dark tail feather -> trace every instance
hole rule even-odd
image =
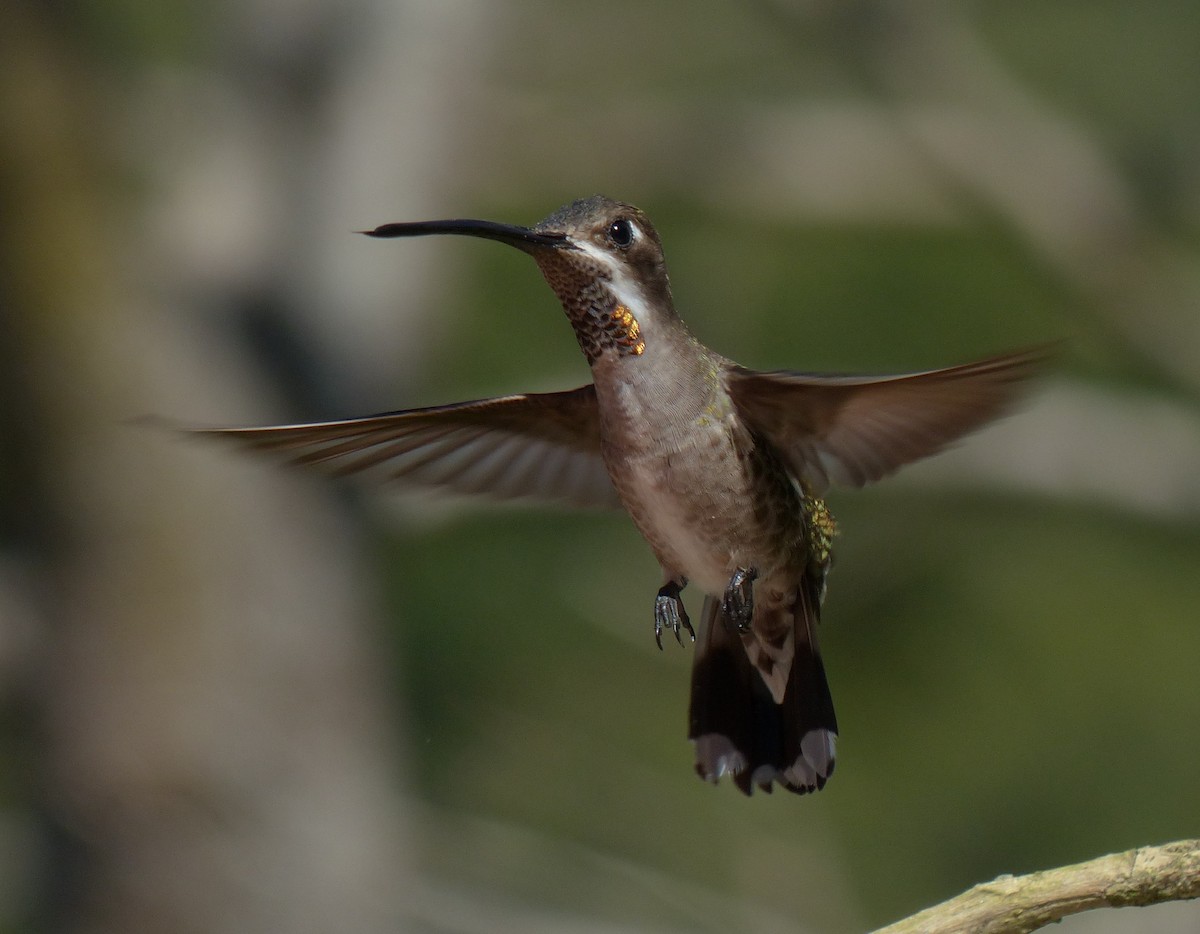
[[[769,794],[774,780],[790,791],[802,794],[822,789],[833,770],[837,724],[816,637],[817,612],[802,588],[795,607],[795,654],[782,704],[776,704],[757,670],[751,664],[739,634],[722,616],[718,599],[707,597],[694,661],[689,719],[689,737],[695,744],[697,774],[714,783],[726,773],[745,794],[750,795],[755,785]]]

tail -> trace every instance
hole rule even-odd
[[[801,587],[792,612],[794,628],[794,653],[781,703],[776,703],[759,670],[752,664],[742,637],[722,616],[719,599],[707,596],[694,660],[689,718],[689,737],[695,744],[697,774],[714,783],[727,772],[741,791],[750,796],[755,785],[770,794],[774,780],[789,791],[802,794],[822,789],[834,768],[837,724],[816,637],[817,603],[805,587]]]

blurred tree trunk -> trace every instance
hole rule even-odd
[[[47,22],[52,7],[19,3],[8,9],[0,41],[0,361],[3,365],[3,549],[30,569],[23,592],[39,627],[30,650],[4,669],[9,706],[19,691],[29,773],[10,780],[44,815],[42,902],[17,908],[36,929],[100,932],[395,931],[414,886],[398,784],[398,744],[375,623],[374,587],[356,570],[361,546],[352,524],[317,484],[121,423],[133,414],[215,409],[244,389],[221,384],[233,349],[188,333],[180,316],[151,310],[122,275],[121,212],[101,195],[108,183],[92,144],[104,113],[78,62]],[[0,620],[7,638],[20,620]],[[22,605],[12,593],[0,605]]]

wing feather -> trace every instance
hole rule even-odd
[[[585,507],[615,507],[620,505],[602,460],[598,410],[592,385],[565,392],[506,396],[451,405],[401,411],[341,421],[246,428],[193,428],[195,434],[222,438],[275,455],[290,464],[314,468],[338,477],[356,474],[505,499],[528,498],[561,501]]]
[[[726,370],[727,388],[743,418],[782,452],[794,472],[820,494],[831,484],[859,487],[888,475],[903,465],[932,454],[968,432],[1003,414],[1015,402],[1022,384],[1034,375],[1050,353],[1048,347],[1038,347],[949,368],[895,376],[825,376],[784,371],[760,373],[733,365]]]

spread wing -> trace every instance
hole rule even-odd
[[[316,468],[335,476],[362,474],[380,481],[397,480],[467,494],[484,494],[503,499],[529,497],[589,507],[615,507],[620,505],[601,457],[599,419],[594,388],[589,385],[568,392],[516,395],[331,422],[264,427],[196,429],[195,434],[225,438],[251,448],[278,455],[287,463]]]
[[[949,368],[903,375],[878,377],[824,376],[790,372],[757,372],[734,366],[725,371],[728,390],[742,417],[780,450],[794,472],[820,494],[831,484],[859,487],[890,474],[903,465],[936,452],[959,437],[1004,413],[1013,404],[1023,382],[1034,375],[1048,354],[1048,348],[1036,348]]]

